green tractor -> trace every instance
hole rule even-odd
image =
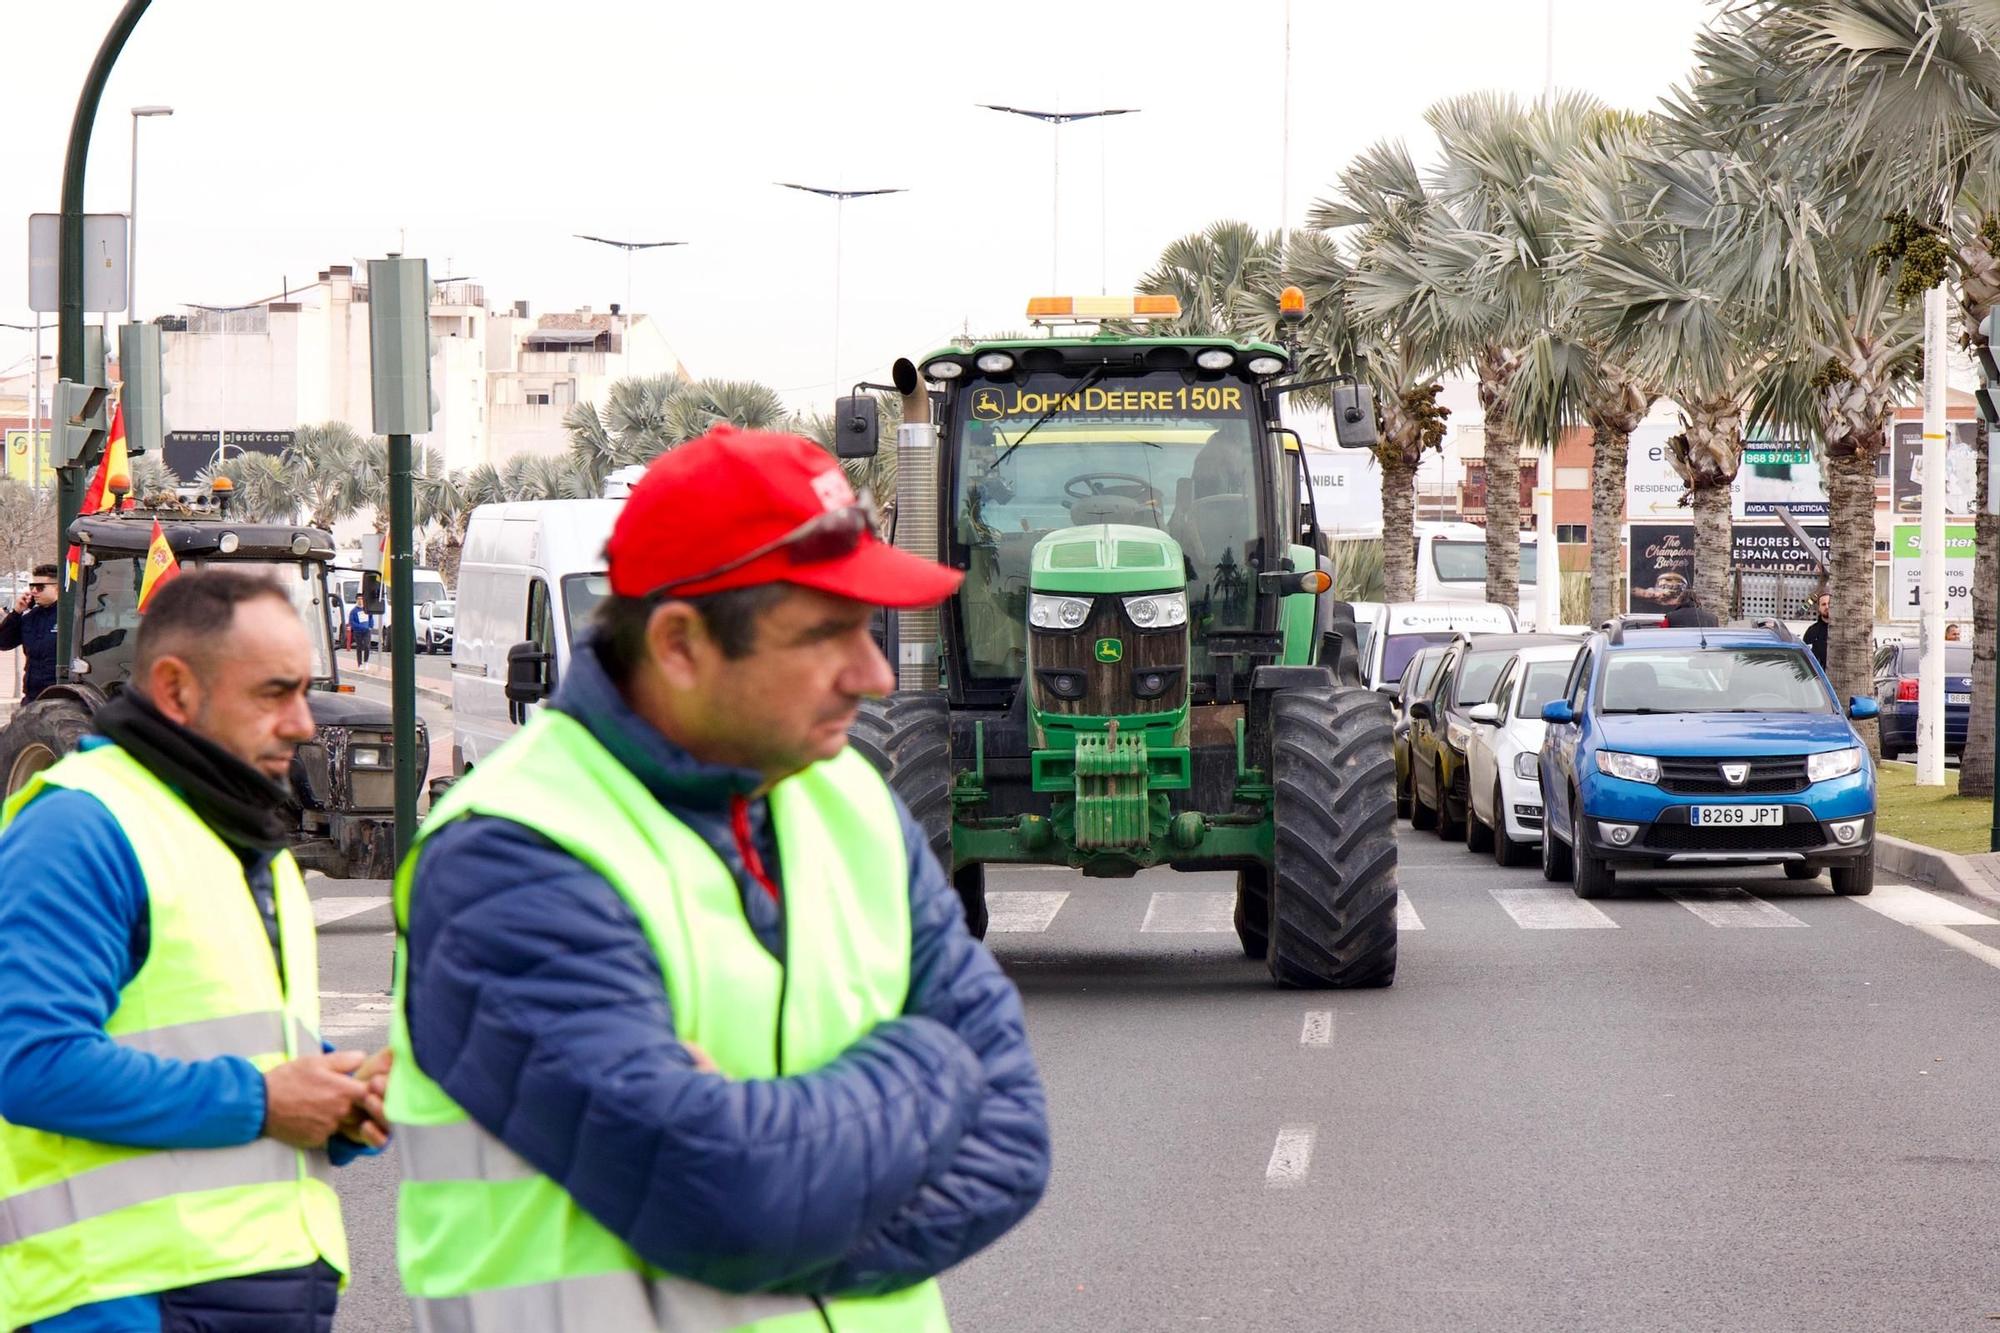
[[[1147,867],[1236,873],[1236,928],[1247,956],[1264,959],[1278,984],[1303,987],[1385,987],[1395,977],[1397,887],[1390,707],[1359,684],[1351,610],[1324,595],[1332,583],[1297,436],[1280,425],[1279,402],[1289,390],[1330,385],[1339,442],[1356,448],[1374,442],[1373,401],[1352,379],[1298,383],[1286,347],[1214,337],[1147,337],[1133,316],[1172,298],[1037,300],[1031,317],[1115,320],[1126,330],[966,343],[896,367],[904,420],[897,433],[896,545],[965,571],[963,588],[940,610],[890,617],[883,636],[898,670],[898,692],[866,705],[851,735],[925,826],[962,897],[973,933],[986,930],[985,867],[994,864],[1067,866],[1091,877],[1126,878]],[[875,399],[856,395],[838,406],[836,448],[846,457],[872,457],[878,436]]]

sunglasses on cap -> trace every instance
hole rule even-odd
[[[792,565],[819,564],[845,557],[855,551],[867,535],[878,529],[880,520],[871,492],[864,490],[856,503],[822,513],[777,538],[703,572],[662,585],[646,594],[648,600],[671,599],[677,590],[701,584],[737,570],[778,551],[784,551]]]

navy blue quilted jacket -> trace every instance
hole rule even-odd
[[[783,1079],[740,1081],[699,1072],[676,1035],[658,961],[631,910],[604,879],[521,824],[471,816],[432,834],[418,863],[408,943],[408,1011],[415,1057],[457,1103],[654,1265],[726,1290],[831,1295],[891,1291],[937,1274],[990,1244],[1035,1206],[1048,1179],[1049,1143],[1044,1092],[1027,1046],[1019,995],[983,946],[967,934],[956,892],[899,802],[909,854],[913,941],[908,1007],[819,1071]],[[591,651],[579,651],[553,705],[582,722],[677,817],[706,840],[735,875],[752,928],[776,957],[785,949],[780,905],[749,869],[750,852],[778,885],[785,873],[755,773],[700,763],[629,710]]]

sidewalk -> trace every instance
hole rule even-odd
[[[1963,855],[1945,851],[1877,832],[1876,841],[1877,871],[1922,881],[1932,886],[1955,891],[2000,907],[2000,852]]]
[[[341,675],[361,677],[387,685],[392,683],[392,674],[386,666],[378,667],[372,662],[366,666],[355,666],[350,659],[341,662]],[[453,701],[449,687],[429,682],[420,677],[416,685],[416,694],[449,708]]]

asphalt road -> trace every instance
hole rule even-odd
[[[1991,1327],[2000,1299],[1988,1241],[2000,1213],[1993,1105],[2000,1074],[2000,913],[1971,902],[1885,883],[1866,901],[1761,873],[1651,875],[1602,905],[1404,828],[1402,966],[1393,989],[1361,993],[1277,992],[1241,954],[1228,924],[1228,880],[1163,872],[1117,883],[1011,869],[992,873],[996,952],[1021,985],[1053,1110],[1058,1164],[1048,1197],[1028,1223],[944,1281],[960,1330],[1293,1329],[1420,1330],[1916,1330]],[[322,972],[329,1032],[359,1046],[383,1040],[390,936],[382,885],[314,881],[325,915]],[[337,1326],[344,1333],[407,1329],[393,1268],[393,1159],[342,1172],[357,1273]]]

